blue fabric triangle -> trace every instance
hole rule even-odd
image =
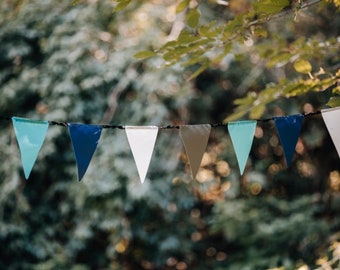
[[[101,135],[102,127],[97,125],[75,124],[68,124],[70,136],[77,164],[78,172],[78,180],[81,181],[87,169],[95,151],[97,147]]]
[[[12,120],[21,155],[21,158],[25,176],[26,179],[28,179],[31,171],[35,163],[36,159],[44,141],[49,125],[48,121],[36,121],[24,118],[13,117]]]
[[[287,166],[288,168],[290,166],[291,162],[300,133],[301,128],[304,116],[301,114],[297,115],[295,115],[280,117],[275,117],[274,120],[279,137],[281,143],[283,147],[284,152]]]
[[[254,137],[255,130],[257,122],[256,120],[250,120],[248,121],[240,121],[232,122],[228,123],[228,131],[230,135],[233,145],[239,166],[241,176],[243,174],[248,158],[250,152]]]

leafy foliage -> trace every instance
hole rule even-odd
[[[149,51],[144,51],[135,55],[138,59],[159,56],[164,60],[166,65],[174,65],[180,62],[185,67],[197,67],[190,77],[191,80],[209,68],[219,66],[232,55],[236,58],[242,58],[247,54],[252,60],[253,64],[259,66],[265,72],[269,72],[262,67],[283,69],[290,66],[293,62],[295,70],[299,73],[308,74],[313,79],[313,83],[307,78],[296,78],[297,74],[287,74],[287,79],[293,83],[284,82],[287,87],[283,92],[290,92],[290,88],[301,87],[301,90],[295,91],[293,97],[302,95],[308,91],[319,91],[326,88],[335,88],[339,80],[337,63],[339,60],[337,52],[339,48],[339,42],[337,38],[337,32],[329,34],[327,38],[321,38],[318,31],[299,38],[295,37],[287,37],[285,30],[285,24],[277,25],[283,18],[293,22],[293,13],[295,18],[295,24],[299,25],[299,14],[311,6],[320,3],[316,1],[309,3],[302,1],[270,0],[266,1],[255,1],[252,7],[245,7],[243,12],[239,13],[227,12],[223,13],[223,20],[211,20],[206,23],[199,23],[199,7],[206,8],[206,3],[200,3],[195,8],[190,8],[191,1],[181,1],[178,5],[176,11],[186,13],[186,19],[188,27],[183,28],[177,38],[169,41],[159,48]],[[264,106],[283,96],[279,94],[275,96],[264,94],[265,98],[262,105],[255,105],[255,109],[251,109],[255,104],[247,103],[247,98],[242,101],[242,105],[246,106],[250,118],[260,118],[264,112]],[[246,113],[240,113],[244,108],[235,103],[237,112],[225,121],[242,117]],[[311,76],[312,66],[311,61],[315,62],[313,67],[320,70],[317,74],[327,78],[323,80]],[[273,81],[270,88],[282,88],[283,83]],[[311,18],[306,20],[303,24],[312,24],[308,27],[313,29],[313,23]],[[327,22],[337,25],[339,20]],[[325,7],[328,13],[332,7]],[[261,92],[268,93],[267,87]],[[291,97],[291,95],[284,95],[284,97]],[[307,90],[305,85],[310,85]],[[270,28],[276,28],[272,32]],[[332,59],[329,63],[326,59]],[[296,84],[297,79],[300,83]],[[332,4],[337,5],[334,1]]]

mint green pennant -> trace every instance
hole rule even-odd
[[[45,138],[49,125],[48,121],[36,121],[24,118],[12,117],[12,121],[14,128],[15,133],[18,143],[21,155],[21,158],[25,176],[26,179],[28,179],[37,157]]]
[[[232,122],[228,123],[228,129],[236,155],[241,175],[243,174],[249,155],[253,141],[255,132],[256,125],[257,121],[255,120],[250,120],[246,121],[240,121]]]

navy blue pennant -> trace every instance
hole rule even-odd
[[[302,124],[304,116],[301,114],[297,114],[299,115],[295,115],[280,117],[274,117],[274,120],[279,137],[281,143],[283,147],[287,167],[289,167],[294,154],[296,145],[299,137]]]
[[[77,164],[78,172],[78,180],[81,181],[88,167],[94,153],[97,147],[101,135],[102,127],[97,125],[73,124],[68,124],[71,139]]]

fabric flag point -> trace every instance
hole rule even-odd
[[[236,155],[239,167],[240,173],[242,175],[244,171],[248,157],[250,152],[254,137],[257,120],[250,120],[248,121],[240,121],[232,122],[228,123],[228,129]]]
[[[28,179],[31,171],[33,167],[39,152],[45,139],[46,134],[49,126],[49,121],[36,121],[28,119],[16,117],[12,117],[12,121],[14,128],[15,133],[18,143],[21,155],[21,157],[25,178]]]
[[[68,126],[71,140],[76,160],[78,172],[78,180],[81,181],[87,169],[95,151],[97,147],[101,135],[102,127],[98,125],[74,124],[69,123]]]
[[[151,159],[155,144],[158,132],[158,127],[154,126],[125,126],[125,130],[127,137],[137,168],[141,183],[143,183],[145,179]]]
[[[329,133],[339,156],[340,158],[340,127],[339,122],[340,116],[340,112],[339,108],[330,108],[332,109],[327,109],[321,110],[321,113],[326,126]]]
[[[274,117],[274,121],[277,129],[280,141],[283,147],[284,152],[286,161],[287,167],[289,167],[291,162],[300,133],[301,128],[303,119],[303,114],[298,114],[300,115],[295,115],[280,117]]]
[[[208,141],[210,134],[211,128],[211,124],[203,124],[201,125],[186,125],[180,126],[180,135],[182,139],[189,162],[191,169],[192,178],[195,179],[197,173],[200,166],[203,155],[207,146]]]

